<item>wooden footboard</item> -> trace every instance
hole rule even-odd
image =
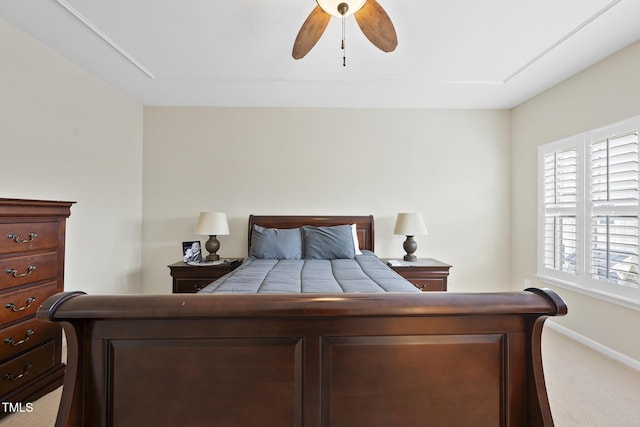
[[[546,393],[540,350],[542,326],[546,316],[566,314],[567,308],[561,298],[550,290],[531,289],[521,292],[474,294],[438,293],[402,294],[202,295],[140,295],[96,296],[64,292],[48,299],[38,311],[39,320],[63,323],[68,343],[68,363],[57,426],[210,426],[237,427],[260,426],[350,427],[365,426],[553,426]]]

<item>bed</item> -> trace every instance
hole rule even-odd
[[[248,239],[249,257],[239,268],[201,289],[199,293],[346,293],[421,292],[417,288],[386,265],[374,254],[374,229],[372,216],[352,217],[298,217],[298,223],[290,224],[291,217],[250,215],[248,223]]]
[[[548,316],[563,315],[568,311],[561,297],[549,290],[530,289],[519,292],[487,293],[407,292],[267,292],[154,295],[86,295],[80,292],[66,292],[47,299],[36,314],[41,321],[62,323],[68,341],[68,363],[56,426],[272,426],[339,427],[380,426],[553,426],[546,392],[540,350],[543,323]],[[295,228],[303,225],[324,226],[355,224],[361,251],[373,250],[373,217],[291,217],[252,217],[249,222],[267,228]]]

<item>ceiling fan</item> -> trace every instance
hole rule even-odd
[[[317,5],[304,22],[294,42],[292,54],[294,59],[301,59],[312,49],[321,37],[329,22],[331,16],[342,17],[343,21],[342,49],[344,50],[344,18],[353,14],[359,27],[370,42],[384,52],[391,52],[397,47],[397,36],[393,24],[385,11],[376,0],[317,0]],[[343,55],[343,66],[345,64]]]

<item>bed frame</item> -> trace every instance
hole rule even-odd
[[[541,358],[541,333],[546,316],[566,314],[567,308],[561,298],[550,290],[530,289],[522,292],[457,294],[447,292],[366,294],[86,295],[80,292],[66,292],[47,299],[37,312],[38,320],[62,323],[68,342],[68,364],[56,426],[184,426],[263,427],[302,426],[306,427],[471,426],[553,426],[547,397]]]

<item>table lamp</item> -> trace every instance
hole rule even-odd
[[[403,247],[406,252],[404,259],[406,261],[415,262],[418,258],[413,254],[417,249],[417,244],[413,237],[417,235],[427,235],[427,232],[422,213],[398,213],[393,234],[400,235],[405,235],[406,239],[403,244]]]
[[[229,231],[226,214],[221,212],[201,212],[195,227],[194,228],[194,234],[203,235],[208,235],[209,238],[205,244],[205,248],[209,253],[206,257],[206,261],[215,261],[220,259],[216,252],[220,249],[220,243],[217,238],[218,235],[228,235]]]

